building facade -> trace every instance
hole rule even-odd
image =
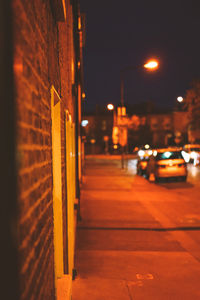
[[[5,190],[7,205],[4,210],[7,217],[3,219],[5,228],[9,228],[6,236],[4,254],[7,253],[7,264],[4,278],[6,299],[42,299],[60,299],[63,292],[70,300],[71,288],[71,281],[75,273],[74,266],[74,251],[76,218],[79,205],[79,190],[81,178],[81,141],[80,132],[81,110],[81,98],[83,86],[82,53],[83,42],[82,17],[80,13],[78,0],[56,0],[42,1],[13,0],[1,5],[2,16],[1,29],[1,44],[5,46],[0,53],[2,63],[1,78],[5,78],[2,84],[2,95],[7,102],[2,111],[2,121],[8,130],[8,134],[1,133],[2,140],[5,145],[2,155],[8,167],[8,178],[4,175],[5,187],[9,179],[12,193]],[[6,288],[8,284],[13,286],[13,291]]]
[[[187,111],[172,111],[167,113],[155,113],[132,115],[127,115],[121,116],[116,112],[109,114],[90,115],[85,117],[88,121],[88,125],[84,128],[86,154],[95,154],[106,153],[106,143],[103,136],[108,136],[109,154],[120,153],[120,147],[125,145],[128,152],[131,153],[136,146],[142,146],[149,143],[152,147],[156,147],[172,145],[182,145],[188,142],[189,132],[189,120]],[[113,146],[114,144],[118,147],[117,148]]]

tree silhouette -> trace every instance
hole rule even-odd
[[[200,129],[200,79],[193,81],[192,84],[191,88],[188,90],[187,89],[185,100],[185,104],[187,107],[189,119],[189,124],[191,129]]]

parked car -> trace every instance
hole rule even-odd
[[[196,165],[200,164],[200,145],[198,144],[187,144],[185,145],[184,145],[183,149],[184,153],[183,151],[183,156],[186,162],[193,163],[195,165]]]
[[[165,148],[163,149],[158,149],[154,151],[147,164],[146,173],[148,179],[153,174],[155,178],[157,181],[162,178],[178,178],[182,180],[182,181],[186,181],[187,177],[187,165],[184,159],[182,152],[182,148]]]

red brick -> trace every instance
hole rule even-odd
[[[53,205],[52,195],[53,181],[52,174],[51,107],[51,96],[50,89],[52,84],[60,95],[62,91],[61,106],[61,143],[62,177],[64,257],[64,268],[67,272],[67,206],[65,141],[65,109],[69,110],[74,121],[75,117],[74,102],[72,96],[71,75],[71,65],[73,50],[73,43],[72,39],[73,27],[70,6],[68,2],[67,23],[59,25],[54,18],[49,1],[37,0],[33,1],[27,0],[13,0],[14,22],[14,42],[15,60],[20,62],[23,70],[15,75],[17,116],[17,150],[19,220],[19,246],[21,295],[20,300],[53,300],[55,295],[54,284],[54,263],[53,240]]]

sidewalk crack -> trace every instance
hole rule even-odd
[[[127,281],[125,281],[125,285],[127,289],[129,298],[131,300],[133,300],[133,298],[131,294],[129,286]]]

